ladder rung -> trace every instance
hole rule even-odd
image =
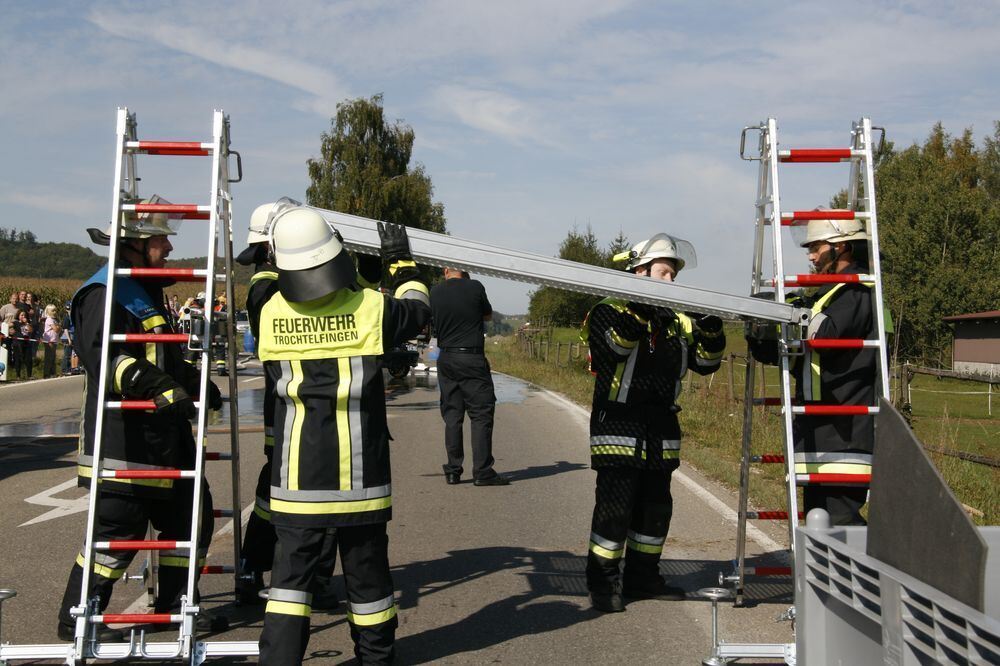
[[[822,163],[848,161],[854,158],[859,158],[865,156],[865,151],[860,150],[829,148],[821,149],[801,149],[779,150],[779,161],[787,163]]]
[[[233,517],[234,513],[232,509],[213,509],[213,515],[218,518],[223,517]]]
[[[113,540],[111,541],[100,541],[94,542],[94,548],[98,550],[162,550],[189,549],[192,542],[184,541],[144,540]]]
[[[807,286],[831,284],[865,283],[874,284],[875,280],[874,276],[869,274],[801,274],[797,275],[788,275],[784,276],[784,282],[785,286]],[[779,280],[773,278],[762,281],[762,286],[775,286]]]
[[[853,339],[837,339],[815,338],[791,344],[790,347],[799,346],[800,343],[808,347],[815,349],[848,349],[877,348],[881,345],[878,340]]]
[[[194,478],[195,472],[190,470],[170,469],[157,469],[153,470],[141,469],[134,469],[130,470],[103,470],[100,474],[100,478],[139,479],[171,479]]]
[[[210,461],[227,461],[232,459],[232,453],[212,452],[206,452],[204,459]]]
[[[159,268],[120,268],[116,270],[116,275],[120,277],[128,277],[142,279],[172,279],[179,282],[199,282],[204,281],[208,274],[207,269],[178,268],[177,269]],[[224,280],[224,275],[217,279]]]
[[[212,211],[212,207],[193,204],[125,204],[121,206],[123,211],[133,211],[137,213],[163,213],[177,216],[188,219],[209,219]]]
[[[209,565],[201,567],[200,573],[203,574],[218,574],[235,573],[235,567],[231,565]]]
[[[871,217],[868,212],[842,210],[832,210],[820,211],[810,210],[808,211],[801,211],[785,212],[781,213],[781,224],[784,226],[799,226],[795,223],[829,219],[844,220],[867,219]]]
[[[156,406],[153,400],[125,400],[121,401],[107,401],[105,405],[107,409],[120,410],[155,410]],[[200,408],[201,403],[197,401],[194,404],[196,408]]]
[[[115,334],[111,335],[112,342],[127,343],[188,343],[190,336],[187,334],[167,333],[163,334],[149,333],[131,333],[129,334]]]
[[[784,463],[785,459],[785,456],[781,454],[764,454],[760,455],[751,455],[751,462],[760,463]]]
[[[126,141],[125,146],[126,150],[139,154],[160,155],[195,156],[206,156],[212,153],[214,145],[209,142],[150,141],[149,141]]]
[[[843,485],[847,484],[854,485],[868,485],[870,482],[871,474],[848,474],[814,473],[812,474],[796,474],[796,481],[797,485],[817,485],[828,484]]]
[[[93,615],[89,617],[90,621],[94,623],[117,624],[164,624],[179,623],[183,621],[183,615],[177,614],[137,613],[131,614],[111,614]]]
[[[792,576],[792,571],[791,567],[773,566],[765,566],[761,567],[744,567],[744,576]]]
[[[821,416],[846,415],[863,415],[876,414],[880,411],[878,407],[859,405],[807,405],[803,406],[793,406],[792,409],[793,414],[799,414]]]
[[[788,520],[788,511],[747,511],[747,519],[764,520]],[[803,519],[803,512],[798,513],[800,519]]]

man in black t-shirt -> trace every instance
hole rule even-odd
[[[431,289],[430,296],[433,324],[441,352],[437,362],[439,388],[441,393],[440,410],[445,423],[445,443],[448,461],[443,467],[448,484],[458,484],[463,470],[464,451],[463,440],[463,421],[467,411],[471,424],[474,485],[479,486],[509,485],[509,481],[493,469],[492,440],[494,413],[496,399],[489,364],[484,354],[484,322],[492,319],[492,309],[483,285],[458,269],[444,268],[445,280]]]

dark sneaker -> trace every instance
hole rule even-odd
[[[336,609],[340,605],[340,601],[336,593],[332,579],[328,577],[323,577],[317,576],[314,580],[312,592],[312,608],[315,610],[322,610],[327,611]]]
[[[446,483],[449,485],[455,485],[460,483],[460,475],[457,473],[445,473]]]
[[[621,612],[625,611],[625,605],[622,595],[617,593],[602,593],[590,592],[590,598],[593,609],[601,612],[610,613]]]
[[[474,479],[474,486],[505,486],[510,485],[510,481],[507,478],[500,475],[495,475],[495,476],[482,479]]]
[[[623,593],[626,598],[635,599],[651,599],[677,601],[686,600],[686,591],[679,587],[669,585],[661,578],[657,578],[650,581],[645,581],[641,583],[630,583],[626,580],[623,586]]]
[[[124,635],[121,630],[113,629],[102,623],[97,623],[96,630],[97,640],[102,643],[119,643],[124,642]],[[69,625],[59,622],[57,629],[57,635],[60,640],[65,641],[73,641],[75,638],[75,625]],[[90,632],[85,635],[89,638]]]

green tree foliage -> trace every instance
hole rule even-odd
[[[896,324],[900,358],[928,364],[947,366],[953,335],[941,318],[945,316],[996,309],[1000,303],[1000,123],[995,124],[993,137],[987,138],[982,149],[977,149],[970,129],[954,138],[939,124],[935,125],[923,145],[914,145],[901,151],[886,150],[877,169],[876,189],[885,298]],[[843,191],[831,203],[841,208],[847,201]]]
[[[107,261],[89,249],[72,243],[38,242],[36,237],[32,232],[0,228],[0,274],[8,276],[19,276],[29,278],[51,278],[86,279]]]
[[[385,120],[381,94],[368,99],[360,98],[338,104],[336,116],[331,120],[331,131],[321,136],[321,157],[307,161],[311,184],[307,190],[307,200],[310,205],[436,232],[445,232],[446,224],[443,204],[433,201],[433,184],[421,164],[409,167],[415,135],[412,128],[398,121],[390,123]]]
[[[549,287],[541,287],[530,293],[529,316],[531,321],[563,326],[575,326],[580,324],[596,300],[594,296],[565,291]],[[612,267],[612,256],[631,246],[621,230],[606,250],[599,246],[598,240],[589,225],[583,234],[575,228],[570,230],[560,246],[559,258],[586,264],[604,267]]]

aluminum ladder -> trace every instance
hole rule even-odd
[[[0,645],[0,665],[23,659],[61,658],[68,664],[79,664],[88,659],[184,659],[199,665],[207,656],[258,655],[257,642],[195,642],[194,624],[200,609],[193,602],[198,574],[234,574],[234,592],[238,583],[241,543],[237,380],[235,371],[229,373],[230,452],[206,452],[208,407],[204,400],[198,401],[195,466],[190,470],[104,470],[101,453],[105,414],[110,410],[154,410],[153,400],[98,400],[80,603],[72,611],[77,618],[74,643],[48,645]],[[137,334],[114,334],[112,324],[117,280],[126,277],[134,280],[157,279],[203,283],[207,304],[214,302],[217,282],[224,282],[228,302],[233,303],[232,199],[229,184],[242,180],[242,167],[239,154],[231,150],[229,117],[217,109],[213,115],[211,142],[147,141],[137,139],[137,119],[124,108],[117,109],[115,168],[112,213],[112,240],[110,244],[108,266],[117,267],[122,213],[163,213],[175,218],[208,220],[206,269],[114,268],[108,278],[104,308],[99,395],[109,396],[110,343],[147,343],[186,344],[200,355],[200,396],[206,396],[212,365],[213,308],[206,306],[203,321],[191,333]],[[187,588],[178,614],[98,614],[93,600],[87,599],[95,549],[143,551],[152,554],[169,548],[189,551]],[[96,542],[94,533],[101,478],[194,479],[190,538],[186,541],[145,540]],[[210,157],[212,165],[209,204],[139,203],[136,155]],[[215,510],[215,516],[234,518],[234,565],[201,566],[198,555],[201,504],[205,461],[229,461],[232,470],[232,508]],[[91,629],[98,623],[179,624],[178,639],[170,642],[147,642],[144,634],[133,629],[128,643],[100,644]],[[236,352],[233,308],[229,308],[225,324],[230,368],[235,369]],[[225,271],[216,273],[216,258],[220,241],[224,248]],[[238,176],[230,179],[229,168],[230,155],[236,155]],[[142,580],[152,578],[153,558],[148,555]]]

